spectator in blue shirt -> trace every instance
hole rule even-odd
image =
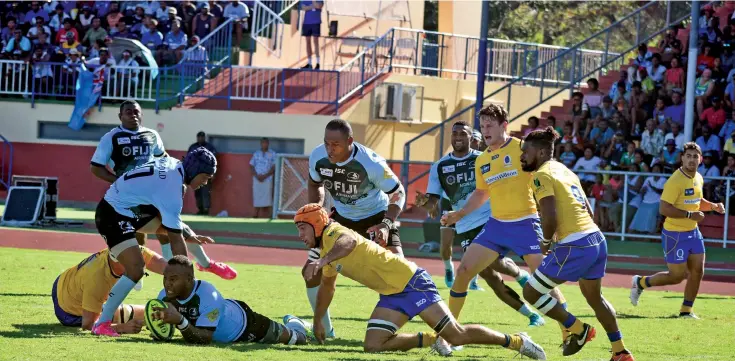
[[[38,1],[32,1],[31,4],[31,9],[25,15],[24,19],[24,23],[28,24],[35,25],[36,19],[39,16],[43,18],[46,23],[49,21],[49,17],[48,13],[44,9],[40,7]]]
[[[561,154],[559,158],[560,161],[566,166],[570,169],[573,167],[576,162],[577,158],[573,150],[572,143],[568,143],[570,142],[564,144],[564,150]]]
[[[164,38],[164,47],[156,53],[157,57],[157,61],[159,65],[173,62],[177,63],[182,59],[184,51],[188,44],[188,36],[180,29],[181,23],[176,19],[172,24],[172,29]]]
[[[155,19],[151,19],[148,25],[148,31],[143,32],[141,39],[141,43],[148,47],[150,50],[154,51],[158,49],[163,43],[163,36],[157,28],[158,23]]]
[[[320,69],[319,42],[321,23],[321,11],[323,7],[323,1],[309,0],[302,0],[300,5],[302,10],[304,11],[304,19],[302,27],[302,36],[305,38],[308,63],[303,69],[312,69],[312,54],[316,54],[316,64],[313,68],[317,70]]]
[[[721,142],[720,138],[716,135],[712,134],[711,130],[709,126],[705,124],[702,126],[701,131],[702,135],[696,139],[696,142],[700,147],[703,153],[709,151],[715,155],[719,160],[719,155],[721,152]]]
[[[223,17],[226,19],[231,18],[236,22],[234,27],[236,32],[236,43],[238,47],[241,42],[242,38],[243,29],[247,31],[248,27],[247,19],[249,18],[249,10],[246,5],[237,0],[233,0],[231,3],[226,6],[223,13]]]
[[[668,172],[670,172],[677,167],[681,153],[676,147],[675,139],[667,139],[665,143],[664,149],[660,157],[660,162],[663,163],[664,169]]]
[[[27,37],[23,36],[21,30],[16,28],[14,31],[13,36],[8,42],[6,46],[3,50],[7,57],[13,60],[27,60],[30,58],[31,46],[32,46],[31,42]]]
[[[614,136],[615,132],[610,128],[609,128],[607,120],[603,119],[597,119],[597,125],[590,133],[590,139],[591,143],[595,145],[598,150],[603,149],[607,147]]]

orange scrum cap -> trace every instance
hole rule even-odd
[[[323,207],[315,203],[311,203],[305,205],[298,210],[294,218],[294,222],[297,223],[303,222],[309,224],[313,227],[315,233],[315,237],[321,237],[324,229],[329,224],[329,215]]]

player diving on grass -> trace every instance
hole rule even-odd
[[[286,315],[283,325],[255,312],[243,301],[225,298],[211,283],[194,278],[193,263],[186,257],[178,254],[169,260],[164,272],[163,287],[157,298],[167,303],[167,308],[155,307],[151,318],[176,326],[187,342],[196,344],[250,342],[270,344],[302,345],[307,343],[307,335],[310,325],[294,316]]]
[[[631,303],[637,307],[641,295],[645,289],[652,287],[678,284],[686,280],[684,299],[678,317],[698,319],[692,310],[704,274],[705,252],[704,239],[697,225],[706,217],[703,212],[712,211],[724,214],[725,209],[722,203],[714,203],[703,198],[703,188],[704,180],[697,170],[702,160],[702,150],[694,141],[684,144],[682,158],[682,165],[666,182],[662,192],[659,213],[665,217],[661,238],[668,271],[657,273],[651,276],[633,276],[630,294]]]
[[[369,319],[363,349],[368,352],[401,351],[431,346],[442,355],[449,355],[452,351],[444,344],[435,343],[439,335],[455,345],[484,344],[503,346],[533,359],[545,360],[545,354],[542,348],[536,344],[524,333],[512,335],[500,333],[479,325],[462,325],[455,321],[439,295],[430,275],[414,263],[389,251],[352,230],[330,219],[326,211],[319,204],[307,204],[298,210],[294,218],[301,239],[307,247],[320,249],[320,259],[309,262],[305,271],[308,279],[314,277],[321,272],[321,286],[317,295],[317,303],[314,315],[314,336],[320,343],[324,342],[326,334],[322,319],[334,297],[337,275],[341,274],[379,293],[380,298]],[[410,334],[400,334],[396,332],[414,316],[418,316],[436,332]]]
[[[466,122],[458,121],[453,124],[451,136],[453,151],[431,166],[426,195],[417,192],[417,205],[422,206],[429,211],[431,217],[435,217],[437,204],[441,195],[445,194],[450,200],[454,209],[460,209],[466,202],[468,198],[475,188],[475,172],[474,167],[476,159],[482,152],[470,148],[472,130]],[[544,324],[543,318],[529,308],[515,291],[505,285],[500,273],[515,277],[523,288],[528,278],[528,273],[522,270],[508,257],[498,259],[479,273],[502,301],[525,316],[529,318],[531,326],[540,326]],[[461,219],[455,225],[459,239],[464,250],[468,248],[476,236],[481,232],[491,213],[489,202],[485,202],[482,206]],[[453,267],[449,258],[449,264],[444,266],[449,270],[453,271]],[[475,277],[472,282],[477,282]]]
[[[528,186],[532,191],[539,208],[544,240],[540,244],[542,253],[546,255],[524,288],[524,299],[534,303],[541,312],[564,325],[571,332],[562,345],[564,356],[576,354],[584,345],[595,337],[596,330],[590,325],[583,323],[570,313],[554,298],[547,295],[556,287],[566,282],[578,282],[581,292],[605,330],[612,345],[612,361],[635,361],[624,345],[621,332],[618,326],[614,307],[602,296],[601,285],[607,262],[607,246],[605,238],[593,220],[592,210],[577,176],[561,163],[553,160],[554,146],[559,136],[551,126],[544,130],[536,130],[527,135],[522,145],[521,163],[523,171],[533,174]]]
[[[325,189],[329,192],[334,202],[331,218],[368,239],[372,239],[399,256],[403,256],[398,228],[394,225],[405,204],[406,195],[403,187],[384,159],[372,150],[354,141],[351,125],[342,119],[334,119],[326,125],[324,143],[313,150],[309,158],[309,166],[308,199],[310,203],[324,204]],[[320,274],[307,278],[304,271],[309,261],[319,260],[320,254],[319,248],[314,248],[309,251],[307,262],[302,270],[306,284],[308,298],[313,310],[316,306],[316,298],[320,285]],[[324,313],[323,325],[327,328],[327,337],[335,337],[328,311]]]
[[[160,135],[154,130],[142,126],[143,112],[138,102],[127,100],[120,105],[120,111],[118,115],[121,125],[112,129],[101,138],[91,161],[91,171],[96,177],[112,184],[124,173],[166,154]],[[237,273],[234,269],[223,263],[214,261],[209,258],[200,244],[196,243],[186,243],[197,262],[197,267],[200,271],[211,272],[224,279],[234,279]],[[166,234],[156,234],[161,245],[163,258],[168,259],[172,257],[171,245]],[[136,237],[141,245],[145,244],[146,234],[138,232]],[[113,171],[109,172],[108,167]]]
[[[543,256],[538,242],[542,239],[541,228],[534,199],[528,184],[531,175],[520,168],[520,140],[507,134],[508,116],[503,106],[492,104],[480,110],[479,117],[482,133],[488,146],[487,150],[475,159],[475,189],[462,207],[443,216],[441,224],[452,225],[470,215],[489,201],[492,213],[484,227],[475,238],[462,257],[450,295],[448,305],[454,316],[458,319],[466,298],[469,283],[473,277],[493,264],[499,257],[503,257],[512,251],[523,259],[532,271],[536,270],[542,262]],[[565,306],[565,301],[559,290],[555,289],[550,293]],[[562,338],[566,339],[565,327],[561,326]],[[534,305],[538,310],[540,304]]]
[[[63,326],[80,327],[85,330],[91,330],[100,313],[112,287],[125,272],[125,267],[111,255],[109,250],[105,249],[87,257],[78,264],[67,269],[54,281],[51,294],[56,317]],[[144,306],[121,304],[114,314],[111,327],[119,334],[132,334],[140,332],[144,318]],[[161,256],[145,247],[141,246],[140,251],[143,257],[146,269],[158,274],[162,274],[167,263]]]
[[[216,172],[217,161],[213,154],[201,147],[187,154],[182,162],[168,156],[161,157],[125,173],[113,183],[97,207],[95,217],[97,230],[106,242],[111,254],[124,266],[125,271],[110,291],[108,300],[104,303],[101,315],[92,329],[92,334],[116,337],[120,335],[110,326],[115,312],[139,280],[144,276],[145,260],[141,253],[135,236],[136,232],[148,234],[152,233],[165,232],[170,240],[173,255],[188,255],[184,239],[190,239],[196,242],[209,238],[196,236],[191,229],[182,222],[181,214],[186,186],[196,189],[207,183]]]

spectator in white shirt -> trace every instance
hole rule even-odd
[[[261,138],[261,150],[254,153],[250,163],[251,172],[253,173],[253,205],[255,209],[255,218],[270,218],[273,198],[273,177],[275,170],[276,153],[269,149],[269,138]]]
[[[157,59],[158,65],[171,63],[173,60],[177,64],[182,58],[185,50],[188,44],[188,37],[180,28],[181,24],[179,20],[174,20],[172,24],[172,30],[164,36],[164,47],[160,50],[156,52]]]
[[[223,17],[226,19],[232,18],[236,23],[235,29],[236,33],[236,43],[238,47],[241,42],[243,30],[248,30],[248,24],[247,20],[249,17],[249,10],[247,6],[239,1],[234,0],[226,6],[223,13]]]
[[[656,126],[656,122],[652,119],[648,119],[646,123],[646,128],[642,134],[641,143],[641,147],[647,155],[648,154],[654,156],[654,158],[658,158],[663,150],[664,144],[664,132],[660,128]]]
[[[43,17],[40,16],[36,18],[36,24],[29,29],[27,33],[27,37],[31,40],[34,45],[38,43],[38,37],[40,33],[52,34],[50,28],[46,24],[45,26]]]
[[[650,65],[646,67],[648,75],[656,84],[657,86],[661,86],[663,84],[665,73],[667,68],[661,64],[661,58],[660,54],[656,53],[652,56]]]
[[[685,138],[684,134],[680,132],[681,126],[677,123],[671,123],[671,132],[665,135],[664,141],[671,139],[675,140],[676,149],[683,150],[683,146],[685,142]]]
[[[122,57],[116,66],[116,72],[118,79],[118,94],[123,97],[134,97],[137,92],[137,87],[139,79],[139,63],[132,57],[132,53],[128,50],[124,50],[122,53]]]
[[[586,190],[594,184],[596,180],[596,174],[592,173],[588,173],[580,172],[582,170],[600,170],[600,165],[601,159],[594,155],[594,148],[590,146],[586,146],[584,152],[584,157],[577,160],[576,164],[574,165],[573,169],[580,179],[585,189]],[[588,194],[590,192],[585,192]]]
[[[720,173],[719,169],[714,162],[714,157],[716,153],[709,151],[705,151],[703,155],[704,159],[702,163],[698,168],[698,173],[703,177],[719,177]],[[717,197],[714,194],[714,190],[717,185],[719,185],[719,181],[710,179],[704,178],[703,197],[706,199],[711,200],[718,201]]]
[[[62,69],[61,77],[62,77],[61,85],[65,88],[64,95],[71,96],[74,94],[75,90],[76,82],[78,75],[82,70],[82,66],[83,64],[80,58],[80,52],[76,49],[71,49],[65,61],[65,63]]]

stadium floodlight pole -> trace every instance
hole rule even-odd
[[[696,72],[697,66],[696,62],[691,59],[697,59],[698,53],[697,40],[699,24],[698,24],[700,9],[698,0],[691,1],[691,22],[689,38],[689,45],[687,67],[687,79],[685,111],[685,122],[684,133],[686,142],[692,141],[693,133],[693,128],[695,112],[695,92]]]
[[[480,128],[478,115],[483,106],[485,78],[487,64],[488,42],[488,19],[490,8],[490,1],[481,1],[481,28],[479,38],[479,49],[477,71],[477,79],[476,98],[474,124],[474,129],[478,129]]]

